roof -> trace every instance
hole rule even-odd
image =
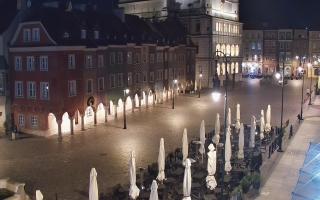
[[[163,21],[149,21],[132,15],[128,15],[105,13],[101,13],[91,9],[84,11],[77,10],[67,11],[65,9],[55,8],[42,8],[44,7],[32,10],[31,15],[23,22],[39,21],[43,24],[51,37],[56,41],[58,45],[85,45],[95,47],[95,46],[113,44],[140,43],[157,43],[158,45],[179,44],[185,44],[187,35],[181,23],[176,19],[169,18]],[[81,30],[83,29],[87,30],[87,39],[85,40],[81,39]],[[99,39],[94,39],[94,31],[99,31]]]
[[[5,56],[0,56],[0,70],[4,70],[8,69],[8,66],[5,58],[3,57]]]
[[[14,0],[0,0],[0,34],[6,30],[10,25],[12,21],[15,17],[18,12],[16,6],[16,1]]]

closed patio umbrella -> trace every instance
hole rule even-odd
[[[227,128],[226,138],[225,149],[225,170],[226,172],[230,172],[232,169],[232,167],[230,161],[232,153],[231,144],[230,135],[231,137],[231,130],[229,125]]]
[[[36,190],[36,200],[43,200],[43,195],[40,190]]]
[[[244,149],[243,151],[244,145],[244,126],[242,122],[240,126],[239,138],[238,149],[239,147],[238,155],[238,159],[244,159]]]
[[[218,112],[216,116],[215,127],[215,133],[213,141],[217,146],[219,144],[220,136],[220,117]]]
[[[240,128],[240,104],[237,104],[237,108],[236,119],[236,129],[239,130]]]
[[[90,173],[90,177],[89,194],[89,200],[99,200],[98,190],[97,179],[97,173],[95,168],[92,168]]]
[[[271,107],[272,106],[268,105],[266,116],[266,120],[265,129],[266,132],[270,132],[271,130]]]
[[[251,121],[250,135],[249,146],[250,148],[254,148],[255,146],[255,142],[256,126],[256,120],[255,116],[252,116]]]
[[[202,157],[202,161],[203,163],[203,158],[205,151],[205,139],[206,141],[205,134],[205,123],[203,119],[200,126],[200,146],[199,151]]]
[[[227,121],[227,125],[229,128],[232,124],[231,117],[231,110],[232,109],[228,108],[228,114],[227,118],[228,116]]]
[[[158,159],[158,173],[157,180],[160,180],[158,181],[163,182],[164,179],[165,181],[165,155],[164,140],[165,139],[161,138],[160,143]]]
[[[264,134],[265,126],[264,111],[265,110],[261,110],[260,126],[260,138],[261,140],[264,139]]]
[[[183,200],[191,200],[191,187],[192,183],[191,172],[191,161],[188,159],[186,159],[185,165],[185,169],[183,183]]]
[[[129,168],[130,184],[129,195],[131,199],[136,199],[139,195],[140,191],[136,184],[136,168],[135,157],[135,153],[136,152],[132,151],[129,163]]]
[[[214,190],[216,188],[217,184],[216,180],[214,176],[216,172],[216,153],[215,148],[213,144],[211,144],[208,146],[209,152],[207,153],[208,157],[208,161],[207,166],[208,176],[206,178],[207,188],[211,190]]]
[[[160,199],[158,197],[158,193],[157,189],[158,191],[158,186],[156,181],[154,179],[151,186],[151,191],[150,195],[149,200],[156,200]]]
[[[183,163],[184,165],[185,161],[188,157],[188,142],[187,129],[185,128],[183,133],[182,144],[182,149],[183,159]]]

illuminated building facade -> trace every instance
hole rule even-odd
[[[125,13],[129,14],[133,14],[147,18],[157,18],[160,20],[171,15],[178,16],[184,25],[190,36],[193,42],[198,48],[196,62],[195,79],[199,86],[199,82],[200,80],[203,87],[212,87],[212,80],[216,73],[220,78],[221,82],[223,81],[225,72],[225,64],[223,59],[219,59],[217,64],[215,58],[215,51],[217,50],[225,52],[230,58],[227,69],[230,74],[236,74],[232,76],[235,80],[239,80],[241,76],[242,54],[241,50],[242,34],[242,23],[239,22],[239,0],[227,0],[223,1],[219,0],[203,0],[199,1],[193,0],[184,1],[180,0],[171,1],[167,0],[150,0],[146,1],[130,0],[119,0],[119,6],[123,8]],[[204,75],[200,79],[200,74]]]

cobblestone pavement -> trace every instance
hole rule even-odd
[[[304,115],[305,119],[302,124],[299,128],[296,134],[286,150],[278,161],[272,173],[266,183],[261,190],[260,196],[255,199],[260,200],[291,200],[291,194],[298,180],[299,176],[299,170],[302,166],[304,161],[306,152],[309,147],[309,142],[320,142],[320,138],[319,134],[320,130],[320,99],[318,96],[313,104],[313,105],[308,107]]]
[[[182,133],[184,127],[188,128],[189,140],[198,135],[201,120],[205,119],[207,131],[213,128],[215,115],[218,111],[223,117],[223,101],[214,104],[209,93],[202,95],[200,99],[196,96],[179,96],[176,100],[176,109],[172,110],[170,103],[157,105],[148,109],[144,108],[128,116],[128,130],[122,129],[122,119],[115,120],[72,136],[64,136],[63,141],[59,143],[56,137],[46,138],[35,137],[13,141],[5,139],[0,139],[0,177],[8,177],[17,181],[26,182],[26,191],[33,195],[36,189],[41,189],[48,200],[55,199],[55,193],[59,194],[58,199],[78,200],[87,199],[90,167],[96,167],[98,175],[99,192],[105,192],[111,187],[118,183],[128,183],[128,160],[130,151],[135,149],[137,157],[137,167],[144,167],[157,160],[159,139],[164,136],[166,153],[180,146]],[[237,88],[230,92],[230,98],[229,105],[232,109],[233,120],[235,117],[236,103],[241,103],[241,116],[243,122],[249,123],[251,114],[259,115],[261,108],[265,109],[269,103],[272,107],[272,124],[279,124],[281,103],[281,87],[270,84],[263,84],[256,80],[242,82]],[[291,117],[295,118],[300,109],[301,81],[290,81],[285,90],[285,109],[284,119]]]

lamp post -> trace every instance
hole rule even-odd
[[[124,98],[123,111],[123,120],[124,124],[123,129],[127,129],[126,118],[126,100],[128,93],[129,95],[130,90],[129,89],[125,89],[124,91],[123,89],[124,94]]]
[[[284,66],[283,64],[282,74],[278,73],[275,74],[276,79],[280,81],[278,82],[281,82],[281,115],[280,132],[279,149],[279,150],[277,151],[282,152],[282,143],[283,129],[282,131],[283,127],[283,110],[284,94]]]
[[[172,109],[176,108],[175,107],[175,86],[178,82],[178,80],[176,79],[174,79],[173,82],[172,97]]]
[[[200,98],[200,94],[202,86],[202,75],[203,77],[202,72],[200,72],[199,77],[199,87],[198,94],[198,98]]]
[[[305,56],[301,58],[302,57],[296,56],[296,59],[300,61],[300,63],[298,64],[303,65],[299,67],[298,70],[301,75],[302,72],[302,83],[301,98],[301,103],[300,116],[299,120],[303,120],[303,111],[304,95],[304,66],[306,58]]]
[[[310,94],[309,101],[308,105],[312,105],[311,101],[312,99],[312,88],[313,74],[312,76],[313,72],[312,74],[313,70],[313,67],[311,63],[308,63],[308,67],[310,67],[310,77],[311,75],[310,79],[311,77],[310,84]],[[316,60],[315,62],[317,62]]]
[[[225,162],[225,146],[227,127],[227,116],[228,98],[228,81],[227,68],[227,64],[228,62],[226,53],[225,53],[221,51],[216,51],[215,54],[216,52],[217,59],[219,59],[219,55],[223,55],[221,56],[224,57],[225,61],[225,77],[226,75],[224,87],[225,92],[224,99],[224,133],[222,138],[223,144],[224,142],[223,149],[223,153],[222,157],[223,165]],[[214,101],[218,101],[221,95],[221,93],[217,91],[215,91],[212,93],[212,97]],[[224,174],[223,169],[221,173],[222,175],[222,183],[221,188],[222,194],[223,196],[224,184]]]

